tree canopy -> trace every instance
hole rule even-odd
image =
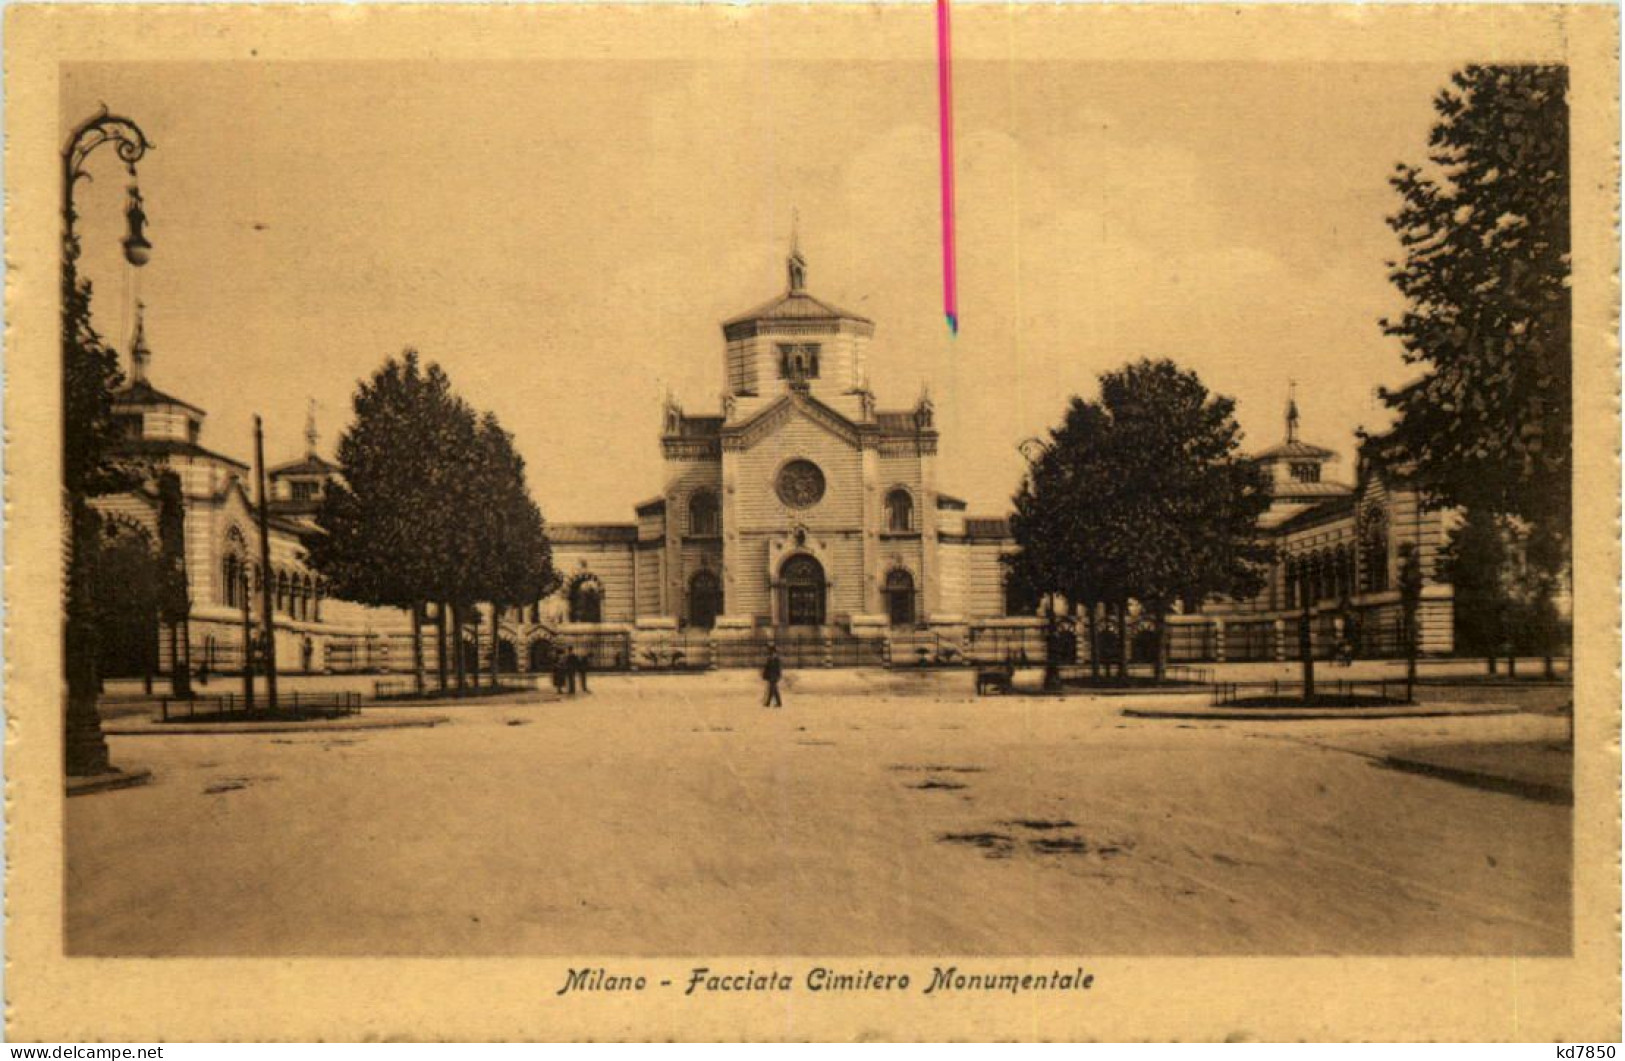
[[[1211,395],[1194,372],[1183,370],[1170,360],[1142,360],[1100,377],[1100,399],[1090,402],[1074,396],[1060,426],[1052,430],[1015,496],[1011,530],[1019,547],[1009,562],[1011,579],[1037,595],[1053,594],[1084,606],[1138,604],[1158,622],[1178,603],[1192,609],[1212,595],[1250,596],[1261,589],[1271,551],[1257,540],[1256,519],[1270,503],[1263,471],[1240,454],[1241,434],[1231,398]]]
[[[1382,322],[1385,332],[1401,340],[1407,362],[1426,367],[1420,378],[1382,396],[1398,417],[1376,452],[1406,465],[1430,500],[1521,518],[1566,541],[1571,509],[1571,325],[1567,71],[1563,66],[1468,66],[1434,99],[1436,114],[1426,165],[1400,164],[1391,180],[1402,204],[1389,221],[1405,253],[1389,276],[1409,304],[1404,314]]]
[[[335,595],[374,605],[414,607],[433,600],[463,605],[481,601],[520,604],[546,595],[556,586],[544,521],[526,486],[523,462],[493,414],[482,417],[452,391],[450,380],[437,364],[421,365],[418,353],[409,349],[360,384],[353,402],[355,418],[338,443],[342,479],[329,486],[317,518],[325,533],[311,544],[312,563],[331,581]]]

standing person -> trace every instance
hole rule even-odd
[[[551,654],[551,678],[556,693],[561,696],[565,694],[566,682],[566,657],[564,653],[556,650]]]
[[[590,667],[590,656],[586,651],[581,651],[576,656],[576,666],[581,692],[590,693],[588,685],[588,674]]]
[[[775,646],[770,646],[767,658],[761,675],[767,686],[763,706],[783,708],[779,685],[782,675],[782,664]]]
[[[566,651],[564,659],[564,668],[567,684],[567,692],[571,695],[575,695],[577,682],[577,656],[574,646],[570,646]]]

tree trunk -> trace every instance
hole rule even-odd
[[[70,777],[95,776],[112,770],[97,707],[99,685],[97,630],[94,612],[94,558],[99,520],[82,497],[73,496],[70,501],[70,554],[68,560],[68,589],[64,630],[64,650],[67,691],[64,726],[65,773]]]
[[[1045,657],[1043,679],[1043,690],[1050,692],[1058,691],[1061,685],[1057,658],[1058,638],[1058,627],[1053,596],[1045,604]]]
[[[1515,652],[1509,652],[1507,659],[1507,674],[1509,678],[1517,678],[1517,660]]]
[[[1159,607],[1154,615],[1155,641],[1155,654],[1153,675],[1155,683],[1161,683],[1165,677],[1166,671],[1167,626],[1165,609]]]
[[[448,685],[447,631],[446,627],[447,615],[447,605],[443,602],[438,602],[436,620],[437,642],[437,670],[439,691],[446,692]]]
[[[1311,606],[1306,597],[1299,619],[1299,640],[1302,674],[1302,698],[1305,703],[1311,702],[1315,696],[1314,651],[1312,631],[1312,615]]]
[[[455,684],[459,696],[467,691],[466,679],[465,654],[463,650],[463,636],[465,632],[465,619],[462,605],[453,603],[451,611],[452,625],[452,649]]]
[[[170,675],[171,695],[176,698],[190,698],[192,694],[190,684],[189,661],[183,655],[183,647],[188,642],[183,633],[182,622],[177,621],[170,624],[170,650],[171,660]]]
[[[1492,676],[1497,674],[1498,670],[1498,660],[1494,655],[1486,656],[1487,673]]]
[[[150,697],[153,692],[154,671],[158,670],[157,660],[159,641],[160,622],[156,610],[150,615],[151,625],[149,636],[143,638],[142,652],[143,670],[143,689],[146,696]]]
[[[1131,639],[1128,627],[1127,608],[1127,601],[1117,603],[1119,649],[1118,676],[1126,684],[1129,679],[1129,665],[1131,649]]]
[[[1090,672],[1092,681],[1098,682],[1100,678],[1098,626],[1097,622],[1098,604],[1092,602],[1087,607],[1087,632],[1090,656]]]
[[[425,690],[425,681],[422,634],[424,602],[412,602],[412,655],[415,693],[421,697]]]
[[[491,628],[490,679],[489,685],[494,689],[499,685],[499,656],[500,632],[498,619],[500,614],[498,606],[494,601],[490,603],[491,617]]]

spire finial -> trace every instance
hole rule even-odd
[[[131,365],[132,383],[146,383],[147,371],[151,356],[151,352],[147,346],[144,333],[144,301],[137,300],[135,327],[131,343]]]
[[[1296,392],[1296,380],[1289,380],[1289,397],[1286,413],[1286,439],[1288,443],[1298,442],[1299,413],[1295,398]]]
[[[318,441],[319,437],[316,420],[316,413],[317,403],[313,397],[308,399],[306,424],[305,429],[305,437],[307,445],[307,457],[315,457],[317,453]]]
[[[792,228],[790,253],[787,262],[789,289],[793,294],[805,291],[806,261],[799,248],[799,209],[792,208]]]

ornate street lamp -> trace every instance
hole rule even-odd
[[[65,715],[65,770],[69,777],[89,777],[113,772],[96,707],[99,693],[97,622],[94,613],[95,518],[89,506],[84,477],[97,454],[90,454],[91,463],[65,459],[65,500],[70,534],[64,631],[64,657],[67,691]],[[108,113],[105,107],[73,129],[62,152],[62,345],[64,456],[88,440],[69,438],[71,416],[80,406],[74,386],[101,386],[99,373],[86,373],[73,361],[80,353],[80,316],[88,329],[88,303],[82,304],[76,264],[80,249],[75,224],[74,192],[79,181],[92,179],[85,163],[98,148],[113,143],[131,178],[126,214],[129,230],[123,242],[126,260],[134,267],[146,263],[152,247],[145,235],[146,218],[136,180],[136,164],[153,145],[134,121]]]

